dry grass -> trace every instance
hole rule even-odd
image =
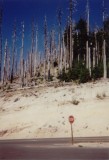
[[[8,99],[14,96],[14,93],[6,93],[4,99],[4,101],[10,100]]]
[[[108,96],[104,93],[100,94],[97,94],[96,96],[97,98],[102,100]]]

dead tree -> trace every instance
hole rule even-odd
[[[73,56],[74,56],[73,53],[73,42],[74,44],[73,39],[73,26],[72,22],[73,14],[75,11],[75,9],[77,1],[75,0],[69,0],[69,13],[70,11],[69,15],[69,19],[70,29],[70,68],[72,68]]]
[[[32,39],[31,43],[31,47],[30,60],[30,77],[33,77],[34,61],[34,57],[35,47],[35,26],[34,21],[33,19],[32,26],[32,30],[31,41]]]
[[[93,62],[93,68],[96,64],[98,67],[98,59],[99,49],[97,39],[97,29],[96,29],[94,34],[95,36],[95,49],[93,51],[95,55],[95,62]],[[94,63],[95,63],[95,64],[94,65]]]
[[[57,59],[56,50],[56,45],[55,38],[56,32],[55,34],[55,30],[54,27],[51,31],[50,38],[50,58],[53,72],[51,73],[54,75],[56,75],[56,66],[58,62],[57,61],[58,57]]]
[[[103,76],[105,80],[107,77],[107,71],[106,58],[106,42],[104,38],[103,43],[103,63],[104,73]]]
[[[63,58],[63,68],[65,69],[65,73],[67,68],[66,63],[66,50],[65,45],[64,41],[65,43],[64,36],[64,32],[63,34],[62,42],[62,46]]]
[[[21,43],[22,41],[21,50],[21,55],[20,59],[21,69],[21,85],[23,88],[24,84],[24,21],[22,24],[22,39]]]
[[[7,68],[8,70],[7,65],[7,57],[8,47],[7,38],[5,44],[4,58],[3,71],[3,84],[6,84],[7,82]]]
[[[51,57],[52,61],[51,59],[52,62],[57,62],[56,48],[56,42],[55,38],[56,40],[56,35],[55,28],[53,28],[51,32]]]
[[[58,42],[59,40],[58,44],[59,48],[58,59],[58,64],[59,74],[63,73],[62,72],[62,12],[60,8],[58,11],[58,20],[59,30],[58,37],[59,35],[59,39]]]
[[[72,15],[73,7],[73,3],[72,2],[74,1],[70,0],[70,9],[69,7],[70,13],[70,68],[72,68],[72,59],[73,57],[72,48],[73,50],[72,45]]]
[[[50,50],[51,49],[47,48],[47,80],[50,80],[50,60],[51,56],[50,58],[51,54],[50,56]]]
[[[68,16],[67,25],[67,29],[66,34],[67,32],[67,46],[66,47],[67,51],[66,60],[67,64],[67,68],[71,67],[70,66],[70,58],[69,45],[69,29],[70,21],[69,23],[69,18]]]
[[[8,47],[7,56],[7,71],[8,81],[10,81],[11,71],[11,67],[10,54],[10,49]]]
[[[88,50],[89,58],[89,71],[91,77],[91,48],[89,46]]]
[[[0,82],[2,79],[2,12],[3,14],[1,7],[0,9]]]
[[[12,43],[12,62],[11,75],[11,84],[13,81],[14,77],[14,73],[15,59],[16,45],[16,24],[15,22],[14,27],[12,39],[13,43],[12,41],[13,45]]]
[[[95,67],[96,63],[96,48],[94,46],[93,51],[93,69]]]
[[[86,68],[89,69],[89,59],[90,61],[89,52],[89,44],[88,40],[89,36],[89,13],[90,15],[89,11],[90,13],[89,6],[89,0],[87,0],[86,10],[87,18],[87,38],[88,36],[86,43]]]
[[[38,26],[36,26],[36,34],[35,38],[36,36],[35,41],[35,46],[34,59],[34,77],[36,74],[36,69],[38,66]]]
[[[106,57],[106,46],[105,33],[104,27],[103,28],[103,50],[102,48],[103,54],[102,53],[103,57],[103,67],[104,71],[103,75],[104,79],[107,78],[107,70]],[[103,1],[103,26],[104,26],[105,16],[105,11],[104,4],[104,0]]]
[[[44,26],[44,80],[46,80],[46,66],[47,54],[48,42],[47,29],[47,22],[46,17],[45,15]]]

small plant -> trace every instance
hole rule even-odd
[[[49,83],[51,81],[53,81],[53,76],[51,75],[49,75],[48,79]]]
[[[79,77],[79,83],[85,83],[89,81],[90,79],[90,74],[88,69],[84,67],[83,69],[82,67]]]
[[[92,71],[92,77],[95,81],[96,80],[100,78],[103,77],[103,66],[102,65],[100,66],[95,66]]]
[[[103,96],[99,94],[96,95],[97,98],[102,100],[103,98]]]
[[[97,95],[96,97],[99,99],[101,99],[101,100],[105,98],[106,96],[106,94],[104,92],[102,95],[98,94]]]
[[[104,94],[103,92],[102,97],[104,97],[105,99],[106,96],[105,92]]]
[[[11,88],[9,84],[7,87],[7,90],[10,90]]]
[[[79,104],[79,101],[74,99],[72,102],[72,104],[77,105]]]

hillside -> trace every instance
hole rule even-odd
[[[0,139],[8,139],[35,138],[66,137],[70,137],[71,133],[70,132],[70,125],[68,121],[69,114],[75,116],[75,121],[73,125],[74,135],[75,137],[82,136],[109,136],[109,80],[100,80],[100,81],[83,84],[78,85],[73,83],[63,84],[51,84],[39,85],[35,87],[31,88],[19,89],[12,89],[14,90],[9,89],[4,91],[1,88],[0,93]]]

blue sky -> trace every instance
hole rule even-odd
[[[0,5],[2,1],[3,7],[3,43],[7,37],[8,41],[11,49],[12,39],[12,34],[14,22],[16,19],[17,29],[17,40],[18,52],[20,51],[21,41],[21,22],[24,21],[25,25],[25,53],[30,50],[31,46],[31,27],[33,17],[35,21],[35,22],[38,26],[38,39],[39,37],[38,47],[40,51],[43,51],[44,42],[43,42],[44,22],[44,17],[46,14],[48,26],[48,31],[50,31],[55,24],[57,34],[58,30],[56,12],[59,7],[61,7],[63,12],[62,21],[63,27],[65,27],[66,19],[68,15],[68,9],[69,5],[68,4],[69,0],[0,0]],[[91,29],[93,29],[95,25],[102,26],[102,0],[89,0],[90,8],[90,25]],[[86,6],[86,0],[77,0],[77,8],[76,6],[77,11],[74,13],[73,18],[76,21],[78,21],[80,17],[81,17],[85,18],[86,14],[85,12]],[[105,2],[106,14],[109,14],[109,0],[104,0]]]

